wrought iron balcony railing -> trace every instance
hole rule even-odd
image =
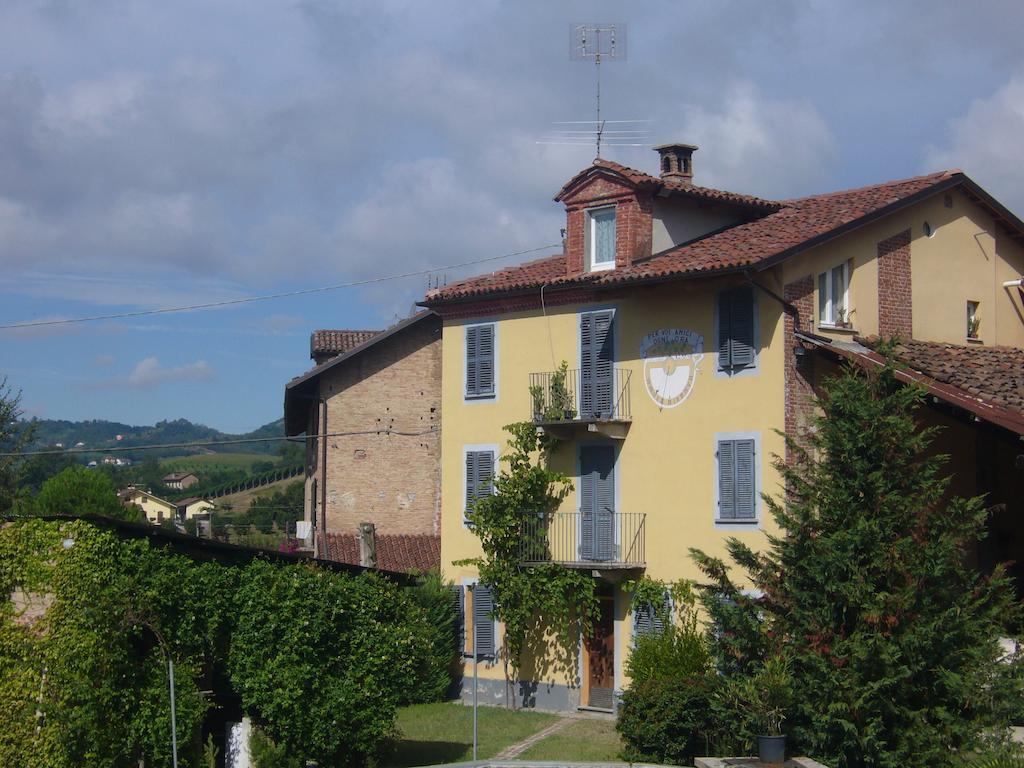
[[[530,374],[530,391],[533,421],[537,423],[584,421],[627,421],[631,420],[630,395],[630,369],[609,369],[605,372],[582,370],[565,370]]]
[[[575,567],[635,569],[645,567],[645,513],[598,512],[540,513],[526,517],[521,526],[520,560],[524,565],[554,563]]]

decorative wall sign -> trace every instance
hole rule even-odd
[[[640,351],[644,367],[644,379],[647,392],[653,401],[662,408],[672,408],[684,402],[691,392],[697,375],[699,363],[703,359],[704,337],[694,331],[679,329],[661,329],[648,334],[641,340]]]

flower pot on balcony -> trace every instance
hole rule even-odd
[[[760,762],[770,764],[782,764],[785,760],[785,751],[786,735],[780,735],[774,736],[768,735],[757,735],[758,749],[758,757]]]

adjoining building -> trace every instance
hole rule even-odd
[[[311,542],[320,557],[340,552],[341,543],[331,546],[330,535],[355,536],[361,523],[372,523],[379,536],[404,535],[438,537],[440,525],[441,319],[431,311],[422,311],[385,330],[363,338],[367,331],[316,331],[311,341],[311,358],[324,360],[310,371],[286,384],[284,406],[286,435],[306,437],[305,520],[310,523]],[[328,354],[353,342],[338,354]]]
[[[600,159],[573,177],[555,196],[566,214],[564,249],[556,255],[439,287],[420,302],[443,319],[442,566],[463,587],[476,583],[475,570],[454,563],[480,554],[479,542],[465,522],[465,510],[488,493],[507,439],[503,426],[526,420],[561,439],[551,466],[573,478],[575,489],[548,522],[547,547],[523,551],[523,565],[552,561],[590,572],[599,583],[601,614],[592,637],[581,644],[578,679],[559,673],[518,681],[528,707],[611,709],[628,681],[623,670],[636,633],[654,629],[649,606],[632,605],[622,582],[644,575],[667,581],[700,576],[687,553],[692,546],[723,557],[728,536],[759,548],[776,529],[760,495],[783,492],[771,457],[787,453],[781,432],[799,436],[807,429],[815,386],[844,359],[877,366],[874,338],[899,335],[905,378],[927,386],[929,407],[923,418],[949,425],[936,448],[953,454],[954,493],[986,493],[997,532],[976,556],[980,567],[1024,553],[1024,364],[1024,223],[964,174],[956,170],[791,200],[773,200],[698,186],[693,180],[693,145],[659,146],[661,177]],[[482,584],[464,597],[467,639],[478,624],[478,650],[492,658],[481,670],[483,700],[504,700],[500,629],[489,617],[491,596]]]
[[[160,525],[166,520],[182,523],[189,519],[208,514],[215,508],[213,504],[207,500],[197,497],[193,497],[174,502],[163,499],[144,489],[134,486],[130,486],[118,493],[119,498],[124,505],[134,505],[141,508],[148,522],[155,525]]]

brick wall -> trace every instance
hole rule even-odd
[[[584,271],[586,264],[585,254],[586,242],[586,209],[606,205],[616,205],[616,267],[630,266],[634,259],[651,254],[653,211],[653,199],[649,193],[639,192],[631,186],[602,176],[597,176],[563,199],[566,206],[566,267],[568,275],[578,275]]]
[[[878,320],[879,334],[884,337],[895,336],[908,340],[912,338],[912,300],[911,289],[910,230],[905,230],[877,244],[878,278]]]
[[[793,350],[800,345],[795,335],[797,328],[804,331],[810,331],[813,309],[814,283],[812,274],[786,285],[784,289],[784,299],[796,308],[799,318],[794,318],[789,312],[784,316],[785,392],[785,433],[799,441],[809,425],[813,410],[813,363],[812,352],[808,351],[799,361]],[[794,459],[787,447],[787,463]]]
[[[326,533],[355,533],[360,522],[373,522],[380,534],[438,534],[440,519],[440,431],[422,436],[371,435],[327,438],[326,483],[318,472],[318,484],[326,490]],[[418,431],[441,426],[441,344],[440,319],[433,316],[402,331],[320,376],[320,395],[327,399],[327,433],[393,428],[404,431]]]

